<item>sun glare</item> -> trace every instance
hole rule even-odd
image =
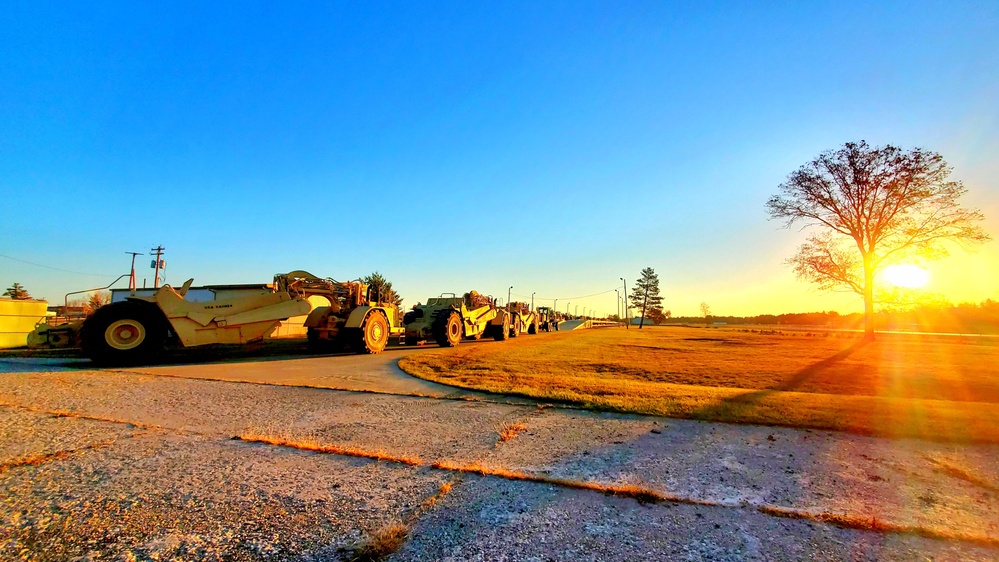
[[[887,282],[897,287],[908,288],[912,289],[924,287],[929,280],[929,274],[925,269],[912,265],[895,265],[887,267],[884,271],[884,277]]]

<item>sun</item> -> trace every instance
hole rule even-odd
[[[886,267],[884,271],[884,277],[887,282],[897,287],[913,289],[920,288],[926,285],[929,280],[929,274],[926,270],[914,265],[894,265]]]

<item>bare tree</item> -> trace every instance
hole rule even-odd
[[[3,295],[15,300],[25,300],[32,299],[30,295],[24,287],[19,284],[20,283],[15,282],[12,287],[6,289]]]
[[[662,312],[662,306],[661,305],[662,299],[659,294],[659,280],[657,275],[652,268],[649,267],[642,269],[640,277],[636,282],[633,291],[629,296],[632,306],[641,310],[640,330],[644,325],[644,321],[648,310],[652,309]]]
[[[700,303],[700,309],[705,319],[705,323],[709,325],[709,320],[711,316],[711,311],[710,306],[705,302]]]
[[[821,226],[825,232],[811,235],[788,262],[801,279],[817,283],[823,289],[845,288],[863,296],[865,305],[865,334],[873,339],[874,287],[876,274],[882,267],[908,259],[935,259],[947,255],[946,242],[969,244],[985,242],[990,238],[976,223],[984,218],[980,211],[963,209],[958,200],[966,191],[961,182],[948,179],[952,170],[939,154],[918,148],[906,151],[891,145],[872,148],[863,141],[857,143],[847,143],[840,149],[825,152],[790,175],[766,204],[770,219],[784,219],[786,228],[800,221],[805,226]]]

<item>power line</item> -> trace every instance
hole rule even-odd
[[[12,257],[4,254],[0,254],[0,257],[6,258],[15,261],[39,267],[52,270],[81,275],[100,277],[111,277],[115,275],[100,274],[88,273],[69,270],[53,267],[32,262]]]
[[[615,292],[616,288],[608,290],[588,295],[581,296],[561,297],[554,298],[548,297],[543,297],[535,296],[534,298],[537,300],[575,300],[587,298]],[[525,295],[513,293],[513,295],[524,298],[530,298],[530,295]]]

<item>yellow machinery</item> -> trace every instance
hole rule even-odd
[[[329,278],[322,279],[303,271],[295,271],[284,275],[275,276],[275,289],[306,298],[321,296],[327,300],[328,306],[317,307],[311,311],[305,322],[310,348],[319,351],[339,346],[363,353],[379,353],[384,349],[390,337],[402,334],[397,307],[392,303],[381,301],[382,295],[371,295],[369,286],[359,281],[339,282]]]
[[[432,338],[442,347],[457,346],[462,338],[477,339],[484,335],[493,337],[497,340],[506,340],[509,334],[510,324],[510,315],[503,309],[497,307],[494,300],[473,290],[458,298],[452,292],[450,297],[429,298],[425,305],[417,305],[403,317],[406,345],[414,345]]]
[[[310,341],[334,341],[347,344],[355,351],[377,353],[383,350],[392,331],[391,324],[397,316],[394,306],[370,306],[367,299],[367,285],[357,282],[339,283],[330,279],[321,279],[303,271],[275,276],[274,292],[201,302],[186,301],[184,297],[193,280],[188,280],[180,290],[165,285],[148,297],[131,296],[127,300],[100,307],[84,321],[80,333],[80,343],[84,355],[101,364],[136,364],[150,361],[169,343],[187,347],[215,344],[243,344],[259,341],[273,332],[280,322],[291,317],[309,314],[306,324],[309,328]],[[315,295],[325,296],[331,305],[313,310],[308,298]]]
[[[184,297],[193,280],[189,280],[178,291],[167,285],[161,287],[150,297],[133,296],[124,301],[102,306],[84,321],[80,335],[81,348],[85,355],[100,364],[134,364],[146,362],[154,358],[166,345],[168,338],[185,347],[213,344],[242,344],[261,340],[272,332],[283,319],[306,314],[312,309],[308,301],[284,291],[201,302],[186,301]]]
[[[540,329],[547,332],[550,331],[558,331],[562,316],[558,311],[546,306],[539,306],[536,313],[538,317]]]
[[[539,315],[531,310],[527,303],[519,302],[513,302],[507,307],[511,314],[510,336],[515,337],[521,333],[536,334],[539,328]]]

